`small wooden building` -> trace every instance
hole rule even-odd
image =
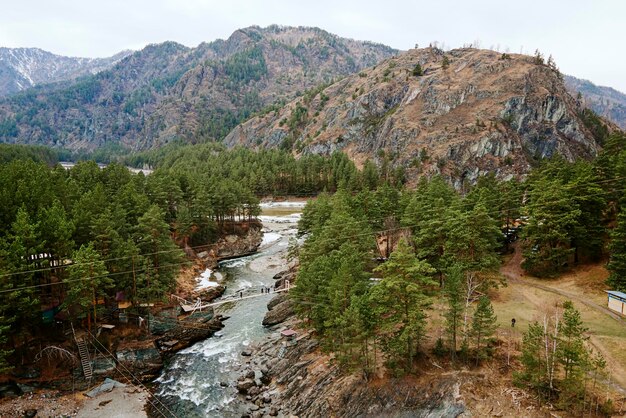
[[[605,291],[608,295],[608,308],[623,315],[626,315],[626,293],[621,292],[617,291]]]
[[[285,339],[289,341],[293,341],[297,337],[297,333],[294,330],[290,329],[286,329],[281,332],[281,336]]]

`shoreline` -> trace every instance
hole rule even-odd
[[[144,363],[138,358],[134,360],[132,369],[142,376],[141,383],[125,381],[115,370],[94,376],[90,386],[99,386],[107,376],[116,379],[121,383],[128,384],[126,388],[115,388],[110,392],[104,393],[94,398],[84,397],[86,383],[78,385],[71,390],[62,390],[53,390],[54,380],[43,386],[18,396],[2,399],[0,403],[0,416],[22,417],[30,410],[37,410],[37,416],[80,416],[88,418],[98,416],[111,416],[146,417],[150,415],[152,400],[160,385],[154,382],[154,375],[159,376],[171,357],[179,351],[191,346],[196,342],[209,339],[215,331],[208,336],[203,336],[183,346],[174,343],[177,338],[166,338],[162,335],[156,335],[148,341],[124,341],[119,347],[134,347],[135,351],[144,349],[138,347],[143,345],[157,347],[151,351],[160,351],[163,361],[155,368]],[[249,268],[256,273],[266,272],[271,277],[288,268],[284,258],[278,255],[271,255],[266,258],[254,259],[250,261]],[[181,286],[191,294],[201,295],[206,289],[196,289],[197,280],[202,269],[204,260],[196,257],[196,265],[181,275]],[[265,205],[271,212],[273,208],[280,207],[293,213],[294,209],[303,207],[306,202],[278,202]],[[270,218],[263,222],[262,230],[280,229],[281,221],[271,222],[278,217],[286,215],[282,209],[279,214],[263,215]],[[225,259],[235,259],[256,254],[264,249],[261,244],[263,234],[259,234],[259,240],[254,251],[225,257]],[[170,349],[162,350],[162,343],[172,344]],[[145,384],[149,387],[147,392],[138,387]],[[221,294],[211,294],[209,298],[214,299],[220,296]],[[270,242],[264,248],[269,247],[278,243]],[[139,402],[142,406],[140,411],[135,407]],[[221,315],[215,314],[215,319],[221,320]],[[209,288],[209,293],[213,293],[216,288]],[[172,305],[169,309],[176,308],[176,303]],[[242,248],[231,248],[234,252]],[[116,367],[118,360],[110,366]],[[161,344],[156,342],[161,339]]]

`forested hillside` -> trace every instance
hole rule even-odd
[[[519,238],[525,255],[524,269],[539,277],[553,277],[580,264],[608,257],[611,275],[607,284],[614,289],[626,290],[624,231],[626,191],[623,186],[626,175],[626,137],[620,133],[608,137],[604,152],[593,162],[568,162],[561,158],[543,162],[526,181],[499,181],[492,175],[481,177],[476,185],[462,196],[440,177],[420,180],[415,190],[395,188],[383,182],[374,188],[352,193],[342,190],[332,195],[321,195],[306,206],[298,231],[308,239],[295,250],[301,263],[291,295],[297,312],[307,326],[315,330],[325,350],[332,352],[345,371],[358,371],[373,379],[380,376],[381,362],[391,375],[415,374],[425,367],[424,358],[432,353],[440,361],[450,361],[454,368],[489,363],[498,349],[494,338],[497,320],[489,298],[497,296],[504,279],[498,272],[502,254],[508,253],[510,244]],[[515,382],[537,394],[539,400],[552,402],[559,408],[580,412],[603,403],[610,410],[612,404],[585,384],[588,375],[606,376],[606,365],[601,355],[587,340],[580,314],[571,302],[565,302],[544,318],[544,323],[532,322],[524,334]],[[542,345],[547,341],[560,349],[553,352]]]
[[[50,327],[42,318],[42,312],[63,313],[67,319],[88,319],[89,324],[95,320],[101,307],[95,300],[111,300],[122,291],[133,301],[144,303],[162,300],[175,287],[175,279],[196,247],[205,248],[216,241],[234,222],[254,220],[260,212],[259,201],[260,196],[298,194],[312,196],[324,190],[332,192],[343,186],[356,190],[378,182],[378,171],[359,172],[344,154],[337,154],[327,158],[317,156],[296,160],[291,154],[281,151],[254,152],[246,149],[227,150],[217,144],[205,144],[171,151],[160,163],[160,168],[150,175],[132,174],[123,166],[114,163],[102,169],[95,162],[81,162],[68,171],[56,164],[55,154],[45,148],[4,145],[0,168],[0,293],[3,302],[0,311],[0,336],[5,355],[24,339]]]
[[[236,31],[226,40],[219,40],[190,48],[173,42],[151,45],[127,57],[110,70],[82,78],[70,84],[37,87],[0,101],[0,141],[92,150],[101,147],[138,150],[161,145],[177,138],[192,142],[221,139],[236,125],[253,114],[274,105],[289,101],[308,89],[360,70],[396,53],[393,49],[382,45],[341,38],[316,28],[298,28],[271,26],[267,28],[251,27]]]

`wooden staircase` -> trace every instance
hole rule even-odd
[[[72,332],[77,346],[82,367],[84,376],[87,380],[91,380],[93,374],[93,370],[88,348],[86,340],[84,336],[77,337],[77,336],[72,323]]]
[[[82,367],[84,375],[87,380],[91,380],[93,374],[93,370],[87,345],[86,341],[82,338],[78,338],[76,341],[80,357]]]

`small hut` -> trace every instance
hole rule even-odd
[[[297,332],[291,329],[287,329],[282,331],[281,332],[281,337],[288,341],[295,341],[295,340],[297,336]]]
[[[618,291],[605,291],[608,295],[608,308],[623,315],[626,315],[626,293]]]

